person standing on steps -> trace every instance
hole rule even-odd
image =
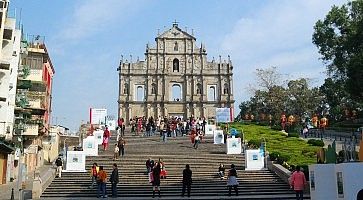
[[[231,192],[232,188],[233,187],[237,197],[238,195],[238,186],[239,184],[237,180],[237,170],[236,172],[235,165],[233,164],[231,164],[231,169],[229,171],[228,176],[228,180],[227,184],[229,192],[229,196],[231,196]]]
[[[158,191],[158,195],[159,197],[161,196],[160,189],[160,176],[161,168],[160,163],[157,163],[155,167],[153,168],[152,173],[152,177],[153,193],[153,197],[152,195],[153,199],[155,197],[155,193],[156,189]]]
[[[297,167],[295,172],[292,174],[291,179],[291,186],[294,190],[296,194],[296,199],[299,200],[303,200],[303,193],[306,183],[306,179],[304,173],[302,172],[300,167]]]
[[[103,141],[102,143],[104,151],[105,151],[107,150],[110,137],[110,133],[107,126],[106,125],[103,135]]]
[[[61,157],[58,157],[55,162],[55,163],[57,167],[57,177],[61,178],[62,168],[63,164],[62,159]]]
[[[120,154],[118,155],[123,157],[124,155],[126,142],[123,138],[122,136],[118,142],[119,153]]]
[[[107,174],[106,173],[103,169],[103,166],[101,166],[100,165],[98,174],[97,178],[98,188],[98,194],[97,192],[98,196],[96,197],[101,198],[99,197],[103,198],[107,198],[106,191]]]
[[[93,188],[95,183],[97,182],[97,178],[99,170],[99,168],[97,164],[98,163],[93,163],[92,168],[91,166],[90,174],[92,178],[92,183],[90,187],[88,188]]]
[[[183,180],[182,193],[182,197],[184,197],[185,191],[186,187],[187,189],[187,194],[189,198],[190,196],[192,181],[192,170],[191,172],[190,167],[188,163],[183,171]]]
[[[113,159],[114,161],[118,159],[119,155],[120,148],[119,150],[118,144],[115,144],[114,153],[114,158]]]
[[[113,165],[113,169],[112,173],[110,177],[111,186],[112,190],[112,198],[117,198],[117,185],[119,182],[119,177],[117,165],[115,162]]]

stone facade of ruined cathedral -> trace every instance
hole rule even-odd
[[[118,69],[119,75],[119,92],[118,107],[119,117],[123,118],[127,121],[131,118],[137,116],[155,117],[162,116],[177,116],[185,119],[191,116],[198,117],[215,118],[217,107],[229,107],[233,108],[234,104],[233,91],[233,66],[229,57],[225,62],[220,58],[216,61],[207,61],[207,52],[203,44],[198,45],[194,36],[179,28],[175,22],[171,28],[155,38],[156,43],[154,47],[146,45],[145,60],[133,62],[130,60],[121,59]]]

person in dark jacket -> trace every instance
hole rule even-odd
[[[159,197],[161,196],[160,191],[160,179],[161,167],[160,163],[157,163],[154,167],[152,171],[153,181],[152,180],[153,190],[153,197],[152,195],[153,199],[155,197],[155,193],[156,189],[158,191],[158,195]]]
[[[192,181],[192,170],[191,172],[190,167],[188,163],[183,171],[183,182],[182,193],[182,197],[184,197],[185,191],[186,187],[187,189],[187,194],[189,198],[190,196],[191,187]]]
[[[112,186],[112,196],[113,198],[117,198],[117,185],[119,182],[119,177],[118,170],[116,162],[114,165],[113,163],[113,169],[112,173],[110,177],[110,181]]]
[[[55,163],[57,167],[57,176],[55,176],[61,178],[62,168],[63,164],[62,159],[61,157],[58,157],[55,162]]]

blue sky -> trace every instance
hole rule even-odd
[[[309,77],[314,85],[321,85],[325,76],[325,67],[319,59],[319,55],[316,48],[311,42],[314,24],[318,19],[322,19],[334,4],[339,5],[347,2],[343,0],[320,1],[316,0],[234,0],[185,0],[181,1],[159,0],[68,0],[60,1],[38,0],[11,0],[11,8],[18,11],[18,18],[20,9],[25,32],[29,34],[38,34],[46,37],[46,44],[56,71],[53,88],[53,121],[68,126],[73,130],[77,129],[82,120],[88,121],[88,111],[90,107],[101,108],[107,108],[112,116],[117,114],[118,75],[116,70],[121,54],[128,58],[131,53],[135,61],[138,56],[144,60],[145,46],[148,42],[152,44],[159,28],[161,32],[171,27],[173,21],[177,20],[181,29],[187,27],[188,33],[193,29],[198,42],[203,42],[206,46],[209,59],[216,58],[220,55],[225,59],[230,54],[234,67],[234,91],[237,109],[240,102],[250,97],[247,87],[253,82],[255,69],[277,66],[281,72],[290,78]]]

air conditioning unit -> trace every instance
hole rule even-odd
[[[14,84],[13,83],[9,83],[9,90],[11,90],[14,86]]]
[[[17,52],[15,51],[14,50],[12,55],[14,56],[17,56]]]
[[[10,128],[12,127],[8,126],[6,128],[6,133],[9,134],[10,134]]]

